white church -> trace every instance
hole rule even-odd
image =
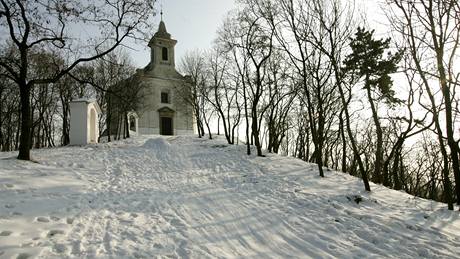
[[[178,72],[175,67],[175,46],[177,41],[173,39],[166,29],[165,23],[161,20],[158,30],[151,39],[148,45],[150,48],[150,62],[145,68],[137,70],[136,76],[141,87],[140,101],[135,112],[138,118],[136,126],[131,119],[130,129],[136,129],[140,135],[147,134],[175,135],[194,134],[194,120],[192,107],[183,99],[184,88],[188,83],[185,77]]]

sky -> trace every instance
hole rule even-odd
[[[152,22],[152,32],[156,32],[160,21],[160,16],[159,11],[161,4],[163,7],[163,21],[165,22],[167,30],[178,42],[175,49],[176,53],[176,67],[180,62],[181,57],[188,51],[195,49],[205,49],[210,47],[212,42],[216,36],[216,30],[222,23],[224,18],[228,11],[232,10],[235,6],[234,0],[158,0],[156,6],[158,9],[158,14]],[[146,66],[150,60],[149,49],[146,44],[139,44],[130,47],[136,49],[128,51],[136,67],[140,68]]]
[[[225,16],[229,11],[236,7],[235,0],[158,0],[155,4],[158,10],[157,14],[152,22],[152,34],[157,31],[160,20],[160,11],[162,5],[163,13],[163,19],[166,25],[167,30],[178,42],[176,46],[176,66],[179,64],[182,57],[186,52],[195,49],[205,49],[209,48],[216,36],[216,31],[222,23]],[[129,43],[130,48],[128,52],[137,68],[141,68],[147,65],[149,61],[149,49],[146,43]],[[382,17],[383,13],[378,11],[378,1],[358,0],[360,8],[366,12],[374,13],[369,18],[369,23],[377,27],[381,26],[374,15],[378,13],[377,17]],[[377,29],[377,33],[384,37],[381,33]]]

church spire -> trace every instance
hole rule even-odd
[[[175,74],[175,61],[174,48],[177,42],[176,40],[172,39],[171,34],[167,31],[165,23],[163,19],[163,6],[160,1],[161,5],[160,14],[161,19],[158,26],[158,29],[154,35],[149,42],[148,46],[151,48],[151,61],[146,70],[155,71],[155,67],[162,67],[162,69],[171,69]]]
[[[167,32],[166,27],[166,26],[163,20],[161,20],[159,26],[158,30],[155,34],[154,37],[158,38],[167,39],[171,39],[171,35]]]
[[[161,1],[160,18],[161,18],[158,30],[155,34],[154,37],[166,39],[171,39],[171,35],[167,32],[165,24],[163,20],[163,5]]]

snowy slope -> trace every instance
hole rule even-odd
[[[199,139],[192,137],[139,137],[131,140],[83,147],[67,147],[32,151],[36,163],[17,161],[14,153],[0,153],[0,258],[157,258],[294,258],[369,258],[452,258],[460,256],[460,213],[445,211],[445,205],[421,199],[375,185],[371,194],[364,193],[361,180],[341,173],[326,171],[326,178],[318,178],[316,166],[296,159],[273,155],[263,158],[245,155],[243,146],[229,146],[220,141]],[[358,205],[355,201],[356,197],[363,199]]]

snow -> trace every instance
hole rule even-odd
[[[246,257],[251,258],[360,258],[454,258],[460,255],[460,217],[458,211],[447,211],[444,204],[421,199],[376,185],[372,185],[373,192],[365,193],[360,180],[345,174],[327,170],[325,179],[318,177],[316,165],[306,163],[297,159],[274,155],[265,157],[245,156],[245,146],[228,146],[221,140],[199,139],[191,136],[171,137],[148,136],[105,144],[37,150],[33,150],[32,154],[37,163],[16,160],[12,152],[0,154],[0,258],[224,258]]]

